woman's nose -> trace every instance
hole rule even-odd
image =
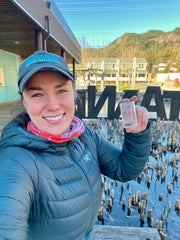
[[[47,110],[52,111],[57,111],[55,110],[59,109],[59,104],[56,97],[54,96],[49,96],[48,95],[47,100],[46,106]]]

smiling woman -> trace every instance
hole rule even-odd
[[[43,240],[82,240],[89,239],[96,220],[101,200],[101,174],[120,181],[128,181],[137,177],[143,170],[150,153],[151,143],[151,125],[149,121],[146,108],[136,108],[138,126],[124,130],[124,142],[123,149],[120,149],[84,125],[80,119],[74,116],[75,106],[74,102],[76,93],[74,85],[75,81],[64,59],[54,54],[44,52],[36,52],[24,61],[19,68],[18,87],[26,111],[8,124],[3,131],[0,142],[0,239]],[[137,100],[133,97],[130,101]]]

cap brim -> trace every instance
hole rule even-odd
[[[72,75],[62,69],[61,69],[57,67],[49,67],[49,65],[45,66],[45,65],[41,67],[38,67],[40,66],[35,67],[31,70],[23,77],[22,78],[20,82],[19,87],[20,92],[22,92],[24,89],[25,85],[32,76],[36,73],[40,71],[47,70],[55,71],[59,72],[69,79],[73,82],[75,82],[75,81]]]

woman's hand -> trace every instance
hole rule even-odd
[[[137,127],[127,128],[126,129],[127,132],[136,133],[138,133],[144,131],[146,129],[148,122],[148,112],[146,108],[145,107],[136,105],[135,108],[136,106],[136,110],[137,122],[138,126]],[[121,103],[125,102],[132,101],[136,102],[137,100],[137,96],[134,96],[129,99],[123,99],[122,98]]]

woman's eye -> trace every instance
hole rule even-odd
[[[31,96],[33,97],[41,97],[43,95],[40,93],[36,93]]]
[[[65,90],[61,90],[63,89],[59,90],[58,89],[58,94],[61,94],[65,92]]]

